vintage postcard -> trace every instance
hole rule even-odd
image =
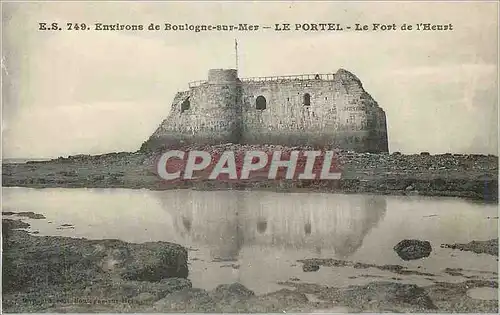
[[[498,313],[498,57],[499,1],[357,1],[199,1],[2,1],[2,313],[345,313],[349,312],[462,313]]]

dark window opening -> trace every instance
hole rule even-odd
[[[312,230],[312,227],[310,222],[307,222],[304,226],[304,230],[306,235],[310,235]]]
[[[190,231],[191,229],[191,221],[188,219],[184,217],[182,217],[183,226],[184,226],[187,231]]]
[[[304,94],[304,106],[310,106],[310,95],[311,94],[308,93]]]
[[[266,231],[267,227],[267,223],[265,219],[262,219],[257,222],[257,229],[259,233],[264,233]]]
[[[256,109],[259,110],[265,110],[266,108],[267,103],[265,97],[263,96],[258,96],[256,100]]]
[[[190,109],[190,105],[189,96],[181,105],[181,113],[185,111]]]

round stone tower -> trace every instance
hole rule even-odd
[[[239,142],[241,135],[241,82],[238,77],[237,69],[211,69],[208,73],[208,80],[203,102],[206,115],[208,131],[207,129],[208,136],[218,143],[230,142],[235,143]]]
[[[237,74],[237,70],[233,69],[211,69],[208,74],[208,86],[206,104],[208,108],[229,108],[234,109],[238,106],[241,85]]]
[[[230,84],[239,82],[237,70],[235,69],[211,69],[208,73],[208,83],[211,84]]]

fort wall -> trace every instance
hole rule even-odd
[[[182,143],[217,144],[229,142],[247,144],[311,145],[317,147],[335,147],[360,151],[387,152],[387,133],[385,113],[364,89],[358,78],[348,71],[340,69],[336,74],[306,76],[239,79],[236,70],[213,69],[209,71],[208,80],[192,84],[188,91],[177,93],[172,104],[172,109],[167,118],[145,144],[148,149],[160,146],[174,146]]]

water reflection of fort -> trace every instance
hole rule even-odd
[[[386,211],[386,202],[383,196],[342,195],[330,194],[281,194],[268,192],[220,191],[205,192],[184,190],[172,192],[158,192],[163,208],[173,216],[175,233],[184,243],[212,245],[211,257],[226,260],[236,260],[242,247],[255,245],[259,246],[304,249],[311,249],[319,252],[323,249],[333,250],[337,258],[344,258],[350,256],[361,246],[366,235],[382,219]]]

